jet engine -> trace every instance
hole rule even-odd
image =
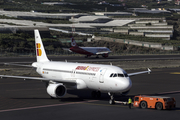
[[[56,98],[61,98],[62,97],[66,94],[67,90],[65,86],[63,84],[59,83],[57,84],[49,84],[47,88],[47,92],[51,97]]]

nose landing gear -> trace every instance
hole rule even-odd
[[[110,97],[109,103],[110,105],[115,104],[115,101],[113,95],[115,94],[108,92],[108,94]]]

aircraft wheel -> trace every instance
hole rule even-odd
[[[51,99],[56,99],[54,97],[50,96]]]
[[[91,95],[93,99],[94,98],[98,98],[98,100],[101,96],[101,92],[99,91],[92,91]]]
[[[100,98],[101,97],[101,93],[102,92],[98,91],[95,93],[97,94],[97,98]]]
[[[109,101],[110,106],[111,105],[115,104],[115,101],[111,99]]]
[[[91,96],[93,97],[91,98],[96,98],[96,91],[92,91]]]

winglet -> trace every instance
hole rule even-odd
[[[41,37],[39,33],[39,30],[35,29],[34,32],[35,36],[35,40],[36,52],[37,62],[42,62],[49,61],[46,55],[46,53],[44,49],[43,43],[42,42]]]

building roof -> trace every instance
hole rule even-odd
[[[28,20],[22,20],[6,19],[0,19],[0,22],[7,23],[11,23],[24,26],[32,26],[36,25],[34,26],[50,27],[73,27],[71,26],[78,28],[87,28],[102,27],[106,27],[110,26],[108,27],[118,26],[122,26],[134,21],[135,20],[115,20],[105,23],[83,23],[67,24],[53,24],[40,22],[36,22]]]
[[[6,11],[2,10],[1,12],[0,10],[0,15],[5,15],[6,16],[18,18],[16,17],[21,16],[38,17],[42,17],[47,18],[53,17],[51,18],[67,17],[71,17],[79,15],[87,15],[89,14],[79,13],[48,13],[34,12],[28,12],[14,11]]]
[[[134,20],[115,20],[111,21],[105,24],[105,26],[123,26],[130,23],[136,21]]]
[[[82,21],[80,22],[85,21],[93,21],[97,19],[112,19],[106,16],[83,16],[75,19],[72,20],[75,22],[79,22]]]
[[[112,16],[116,16],[121,15],[119,16],[126,15],[132,15],[132,13],[128,12],[94,12],[95,15],[99,15]]]
[[[158,13],[172,13],[169,11],[165,10],[153,9],[149,10],[145,8],[131,8],[128,10],[132,10],[133,12],[144,13],[149,13],[153,14]]]
[[[176,12],[180,12],[180,9],[169,8],[169,10]]]

